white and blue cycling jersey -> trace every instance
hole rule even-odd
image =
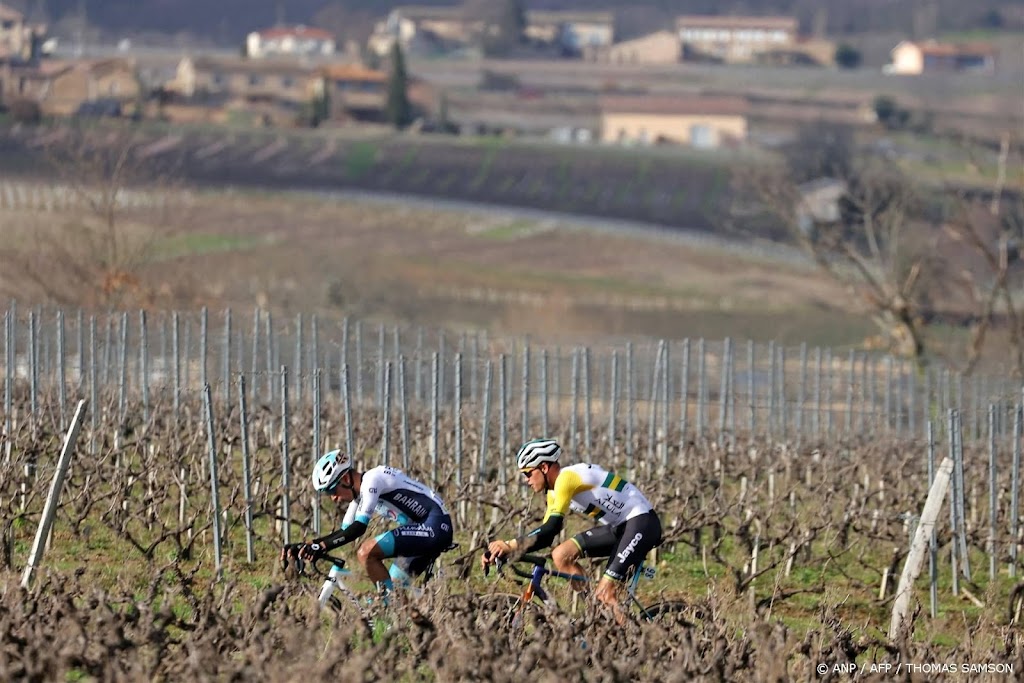
[[[409,477],[399,469],[386,466],[379,466],[363,473],[359,496],[349,504],[342,526],[344,529],[356,521],[368,525],[374,514],[394,521],[401,525],[422,523],[432,516],[449,515],[440,496],[427,486]]]

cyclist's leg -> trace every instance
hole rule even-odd
[[[631,568],[635,570],[651,549],[659,545],[662,539],[662,531],[660,521],[656,513],[652,511],[629,519],[622,526],[622,534],[615,549],[610,555],[608,564],[595,592],[595,598],[612,607],[619,622],[624,622],[624,616],[619,605],[619,591]]]
[[[440,557],[440,553],[432,553],[427,555],[422,555],[407,557],[396,557],[391,567],[392,576],[397,586],[402,581],[401,585],[406,586],[411,585],[412,581],[418,578],[426,572],[435,561]]]
[[[562,572],[582,575],[586,572],[579,563],[580,557],[604,557],[609,555],[616,546],[618,538],[615,527],[605,526],[598,526],[580,533],[557,546],[552,552],[552,559],[557,569]],[[579,591],[585,589],[585,584],[573,581],[572,585],[573,589]]]
[[[421,523],[407,524],[381,534],[367,544],[365,567],[372,580],[382,582],[386,589],[392,589],[396,583],[403,585],[426,569],[430,563],[450,545],[452,540],[452,527],[449,515],[438,515],[429,517]],[[389,571],[384,568],[383,559],[396,558]],[[363,546],[359,553],[360,561],[363,561]]]
[[[400,557],[396,557],[391,564],[389,570],[389,575],[392,581],[393,585],[402,588],[407,588],[411,583],[414,577],[410,572],[410,566],[414,558]]]
[[[394,556],[395,539],[392,532],[385,532],[372,539],[362,543],[357,552],[357,557],[370,579],[380,590],[389,591],[393,590],[393,583],[384,562],[386,558]]]

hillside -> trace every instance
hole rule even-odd
[[[285,22],[319,24],[349,38],[361,39],[375,21],[393,7],[404,4],[451,5],[453,1],[421,0],[415,3],[399,0],[165,0],[4,0],[5,4],[25,12],[34,20],[47,21],[58,34],[72,35],[77,31],[79,11],[84,7],[91,36],[109,38],[138,34],[188,35],[196,39],[226,44],[238,42],[248,31],[269,25],[281,17]],[[887,0],[522,0],[527,9],[549,9],[610,10],[616,12],[621,35],[635,34],[661,26],[680,13],[758,14],[785,13],[798,15],[805,31],[823,28],[831,34],[860,33],[881,30],[897,30],[908,33],[958,32],[1001,27],[1013,30],[1024,29],[1024,5],[1010,0],[977,0],[971,3],[949,0],[910,3]]]

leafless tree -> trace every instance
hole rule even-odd
[[[1017,276],[1021,230],[1020,191],[1004,192],[1005,172],[994,193],[929,187],[905,174],[896,160],[859,148],[835,144],[842,136],[829,135],[816,145],[810,140],[798,141],[786,161],[742,173],[739,185],[783,227],[787,235],[830,277],[846,286],[854,305],[867,308],[887,349],[923,365],[929,357],[942,358],[965,373],[975,369],[994,327],[1006,329],[1013,352],[1013,367],[1024,372],[1020,302],[1014,296],[1021,286]],[[953,346],[934,333],[938,323],[951,324],[966,331]],[[820,150],[837,147],[823,156]],[[1000,163],[1005,170],[1005,148]]]
[[[905,232],[912,207],[918,200],[914,188],[899,171],[882,159],[857,157],[847,168],[836,167],[837,174],[811,184],[794,182],[787,168],[776,167],[749,172],[742,181],[772,215],[782,222],[788,234],[824,272],[847,288],[856,305],[866,306],[887,345],[895,352],[917,360],[924,357],[923,321],[917,309],[924,275],[935,271],[935,255],[927,241],[907,239]],[[830,183],[833,187],[831,196],[814,196],[827,190]]]
[[[973,259],[951,273],[951,279],[960,285],[976,313],[971,322],[964,363],[964,371],[972,371],[981,358],[993,331],[1002,332],[1006,339],[1010,357],[1006,359],[1017,377],[1024,377],[1024,263],[1021,250],[1024,239],[1024,184],[1017,182],[1008,187],[1007,175],[1010,153],[1010,136],[1004,134],[997,163],[996,179],[991,193],[969,193],[963,190],[949,190],[956,197],[954,212],[945,225],[947,237]]]
[[[5,262],[13,265],[2,274],[0,284],[14,293],[23,293],[26,285],[33,288],[32,296],[63,305],[109,306],[143,304],[150,298],[139,275],[156,254],[155,249],[183,223],[174,163],[166,160],[159,147],[160,141],[137,140],[130,130],[82,129],[68,127],[50,135],[41,151],[52,174],[49,186],[54,211],[19,215],[19,225],[8,226],[17,237],[3,247]]]

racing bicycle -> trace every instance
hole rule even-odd
[[[354,608],[359,617],[359,622],[367,634],[376,637],[383,630],[389,629],[395,615],[385,609],[389,606],[387,598],[362,598],[345,584],[345,579],[352,574],[346,567],[346,562],[344,558],[324,552],[317,553],[308,563],[294,552],[286,551],[283,555],[283,568],[287,569],[289,562],[293,562],[298,575],[312,578],[323,577],[323,583],[317,596],[318,609],[322,611],[328,608],[339,614],[344,614],[346,610],[345,604],[339,596],[343,596]],[[440,558],[436,558],[426,569],[419,578],[421,587],[409,587],[413,595],[422,595],[423,591],[422,587],[429,583],[438,571],[437,564]],[[415,607],[411,607],[405,614],[413,619],[424,619],[422,612]],[[442,552],[448,552],[457,548],[459,544],[453,543]],[[320,563],[326,561],[331,565],[326,573]],[[309,564],[310,572],[305,568]]]
[[[552,577],[569,581],[591,582],[589,577],[567,573],[547,568],[548,556],[529,554],[524,554],[513,559],[495,558],[493,563],[499,574],[503,574],[507,567],[517,577],[525,581],[522,594],[493,594],[485,599],[498,613],[499,623],[522,635],[529,620],[544,621],[549,614],[566,613],[543,585],[545,577]],[[686,618],[694,612],[694,607],[680,600],[671,600],[645,605],[638,599],[636,593],[641,578],[653,579],[657,570],[642,562],[633,573],[627,585],[626,600],[639,622],[676,621],[689,626],[694,625]],[[491,560],[490,553],[485,552],[485,559]],[[518,565],[525,565],[532,567],[527,570]],[[485,569],[485,575],[489,573],[489,564]]]
[[[286,553],[283,557],[282,564],[286,571],[290,561],[299,576],[310,578],[324,577],[324,581],[318,593],[316,602],[320,611],[329,608],[340,614],[345,612],[346,608],[339,595],[344,596],[353,606],[359,617],[360,624],[369,635],[374,631],[374,617],[355,592],[346,585],[345,578],[351,575],[351,571],[347,569],[345,559],[322,551],[308,562],[292,553]],[[331,564],[326,572],[320,563],[325,561]]]

